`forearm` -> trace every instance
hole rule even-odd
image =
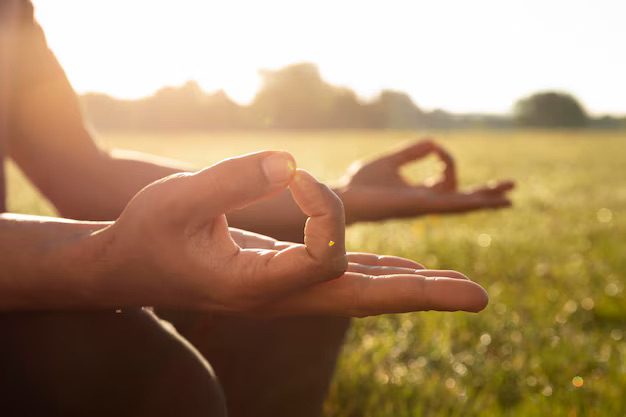
[[[86,166],[82,169],[82,173],[77,172],[73,175],[63,175],[60,182],[54,187],[47,187],[47,194],[60,213],[64,217],[80,220],[115,220],[135,194],[145,186],[157,180],[177,172],[190,170],[181,163],[134,152],[121,152],[115,151],[111,153],[102,152],[97,158],[93,158],[91,166]]]
[[[115,220],[135,194],[145,186],[157,180],[177,172],[194,170],[190,166],[180,162],[137,152],[121,151],[105,152],[94,147],[82,154],[59,154],[54,166],[50,166],[49,161],[36,159],[30,154],[28,161],[20,164],[31,179],[56,208],[61,216],[78,220]],[[285,191],[277,196],[260,201],[242,209],[227,214],[231,226],[271,236],[281,240],[301,242],[303,229],[306,218],[295,203],[289,192]]]
[[[70,184],[60,185],[62,189],[57,198],[53,199],[61,215],[71,218],[89,220],[115,220],[133,196],[147,184],[177,172],[193,170],[183,163],[136,152],[115,151],[110,154],[103,154],[98,166],[91,166],[89,174],[70,176],[82,184],[76,185],[74,193],[70,194],[66,191],[72,189]],[[306,217],[297,206],[289,192],[285,191],[278,195],[227,214],[228,220],[231,226],[271,236],[280,240],[302,242],[303,230]]]
[[[0,310],[91,308],[95,306],[114,305],[116,300],[103,300],[96,288],[102,288],[101,280],[107,275],[101,271],[107,267],[99,260],[97,247],[90,237],[109,223],[99,222],[78,222],[64,219],[8,214],[0,214]]]

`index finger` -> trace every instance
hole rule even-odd
[[[427,156],[433,152],[438,148],[438,145],[430,139],[421,139],[418,141],[404,146],[380,158],[396,166],[401,166],[413,161],[421,159]]]

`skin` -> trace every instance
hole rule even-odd
[[[513,181],[500,181],[484,185],[468,190],[459,190],[455,162],[451,155],[442,147],[430,139],[424,139],[367,162],[356,162],[350,169],[339,192],[346,206],[349,221],[374,221],[392,218],[412,217],[432,213],[459,213],[485,209],[494,209],[508,207],[512,204],[506,194],[514,188]],[[400,174],[400,169],[404,166],[424,158],[430,155],[436,155],[445,166],[441,179],[433,179],[422,184],[412,184]]]
[[[2,263],[7,266],[1,276],[0,306],[5,309],[114,307],[124,305],[154,305],[241,314],[270,315],[324,314],[358,316],[419,310],[478,311],[485,307],[488,298],[482,288],[457,272],[428,270],[408,259],[345,252],[344,237],[345,222],[342,201],[327,187],[302,170],[296,170],[292,156],[283,152],[262,152],[227,160],[195,173],[178,173],[155,182],[141,190],[129,203],[115,222],[81,222],[2,215],[3,229],[10,237],[24,236],[3,256]],[[307,217],[304,244],[288,243],[228,227],[225,213],[279,193],[286,188]],[[17,283],[6,271],[17,272],[23,279]]]
[[[59,212],[62,218],[42,218],[5,214],[0,216],[0,265],[0,309],[56,309],[154,305],[245,314],[287,315],[316,313],[353,316],[425,310],[478,311],[488,303],[485,291],[458,272],[425,270],[413,261],[392,257],[345,253],[343,236],[345,223],[422,215],[429,213],[448,213],[508,206],[507,192],[513,183],[502,183],[469,191],[457,191],[453,157],[432,141],[419,142],[369,162],[358,162],[347,175],[342,186],[331,191],[305,172],[293,170],[278,182],[269,180],[261,165],[265,157],[280,155],[294,167],[293,157],[285,153],[267,152],[230,159],[192,174],[183,165],[134,153],[108,152],[97,146],[84,122],[76,97],[63,75],[20,91],[12,100],[12,128],[5,151]],[[442,180],[431,184],[411,185],[399,175],[400,166],[434,153],[447,164]],[[237,228],[296,243],[279,243],[267,237],[250,238]]]
[[[7,150],[9,155],[37,188],[52,202],[62,217],[80,220],[115,220],[133,196],[149,183],[175,173],[193,169],[179,162],[128,151],[107,151],[98,146],[85,124],[75,94],[65,82],[59,81],[36,86],[22,92],[16,101],[13,114],[17,128],[8,138]],[[417,216],[435,213],[454,213],[510,206],[510,201],[506,195],[514,186],[510,181],[480,186],[473,190],[461,191],[457,189],[456,170],[452,156],[433,141],[421,140],[370,161],[356,161],[342,180],[342,185],[333,189],[344,204],[347,223]],[[271,236],[282,240],[300,242],[306,217],[299,208],[289,192],[283,191],[268,199],[230,211],[227,215],[231,226]],[[401,166],[420,160],[431,154],[437,155],[446,165],[443,178],[430,184],[411,184],[398,173]]]

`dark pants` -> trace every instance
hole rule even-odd
[[[257,320],[176,312],[162,313],[179,327],[181,335],[151,312],[137,309],[120,312],[50,312],[4,313],[0,315],[0,327],[3,333],[0,345],[0,416],[119,416],[225,416],[246,416],[319,416],[348,320],[333,318],[300,318]]]

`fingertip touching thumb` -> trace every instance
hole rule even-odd
[[[262,160],[262,165],[263,171],[268,182],[272,184],[281,184],[290,182],[296,171],[296,167],[295,160],[290,153],[279,151],[277,152],[272,152]]]

